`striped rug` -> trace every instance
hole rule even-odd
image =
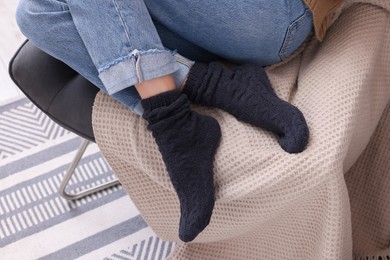
[[[146,224],[133,203],[120,186],[113,188],[74,202],[68,202],[59,196],[58,189],[63,176],[81,142],[81,138],[57,125],[25,98],[0,106],[0,259],[163,259],[172,251],[173,243],[161,241]],[[75,191],[111,180],[115,178],[109,166],[101,154],[96,144],[91,144],[87,149],[68,188]]]

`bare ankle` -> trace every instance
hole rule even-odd
[[[172,75],[169,75],[161,77],[155,79],[147,80],[135,85],[135,87],[141,97],[141,99],[145,99],[168,91],[175,90],[176,88],[174,79]]]

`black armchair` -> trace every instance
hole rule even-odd
[[[54,121],[66,129],[84,138],[84,140],[69,167],[59,189],[61,196],[69,200],[75,200],[104,189],[119,184],[117,180],[77,193],[67,193],[66,188],[81,158],[89,143],[95,141],[92,126],[92,108],[95,97],[99,89],[65,64],[40,50],[27,40],[22,45],[17,51],[9,64],[9,73],[12,79],[19,88],[34,104]]]

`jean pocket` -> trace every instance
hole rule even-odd
[[[288,27],[282,46],[279,52],[279,56],[281,60],[286,60],[305,40],[310,33],[312,29],[313,25],[313,21],[312,14],[310,10],[306,8],[305,12],[299,17],[291,23]]]

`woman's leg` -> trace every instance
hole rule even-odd
[[[288,57],[308,36],[312,27],[312,14],[302,0],[275,0],[239,1],[229,0],[221,2],[202,0],[196,1],[184,0],[179,2],[168,0],[159,1],[155,0],[145,0],[151,14],[155,19],[186,39],[229,60],[239,63],[250,63],[263,66],[276,63]],[[256,66],[245,66],[241,68],[228,69],[220,64],[203,64],[195,63],[191,70],[186,84],[183,89],[191,101],[204,105],[219,108],[230,113],[240,120],[276,133],[280,136],[279,142],[283,149],[290,153],[301,152],[306,146],[308,139],[308,129],[304,116],[296,107],[278,98],[274,92],[263,68]],[[178,14],[172,19],[172,13]]]
[[[234,68],[226,68],[222,64],[213,62],[208,64],[195,63],[192,67],[182,91],[188,96],[191,101],[210,107],[214,107],[219,108],[231,114],[242,121],[250,124],[276,133],[279,137],[279,144],[286,152],[293,153],[298,153],[303,151],[307,144],[309,135],[308,127],[304,117],[300,110],[291,104],[279,98],[274,91],[263,68],[256,65],[244,65]]]
[[[302,0],[274,0],[238,1],[232,0],[218,1],[200,0],[196,1],[188,0],[177,1],[169,0],[144,0],[152,17],[167,28],[189,41],[227,60],[242,64],[255,64],[263,66],[274,64],[287,57],[306,39],[312,28],[312,15]]]
[[[170,51],[165,50],[141,1],[131,1],[132,5],[127,5],[128,1],[114,1],[109,4],[105,1],[98,1],[101,5],[97,7],[97,1],[21,0],[17,13],[17,21],[23,33],[41,49],[65,62],[96,85],[121,101],[133,109],[139,104],[139,96],[133,96],[138,93],[131,85],[147,82],[179,72],[181,68]],[[209,222],[214,205],[213,166],[213,158],[220,139],[220,129],[216,120],[210,117],[200,115],[191,111],[186,96],[176,91],[170,91],[142,100],[143,116],[149,123],[148,129],[152,131],[158,145],[173,185],[179,197],[181,205],[181,214],[179,236],[184,241],[191,241]]]
[[[43,50],[50,55],[62,61],[72,68],[96,86],[106,92],[108,92],[99,77],[98,72],[82,40],[75,27],[67,4],[65,0],[45,0],[39,1],[21,0],[17,10],[16,17],[19,27],[23,34],[39,48]],[[112,96],[136,112],[141,113],[142,111],[139,104],[140,100],[138,94],[134,88],[128,88],[113,95]]]
[[[44,0],[40,1],[28,0],[20,0],[16,16],[18,24],[24,35],[38,47],[57,59],[61,60],[99,88],[108,93],[106,88],[99,77],[99,73],[90,56],[84,43],[75,26],[66,0]],[[207,62],[219,59],[216,55],[214,55],[184,39],[157,22],[155,22],[157,30],[164,44],[169,48],[178,50],[179,52],[193,60]],[[134,88],[130,87],[111,95],[111,96],[127,106],[137,114],[142,115],[143,109],[140,103],[140,98],[137,92]],[[191,61],[175,53],[176,58],[182,62],[176,62],[179,69],[173,75],[177,85],[181,85],[188,73]]]
[[[100,77],[109,94],[115,93],[121,90],[148,80],[154,79],[169,75],[178,70],[177,65],[171,51],[165,49],[162,43],[144,3],[142,0],[135,0],[131,1],[121,0],[110,1],[102,0],[67,0],[67,2],[74,24],[86,47],[90,56],[98,71]]]

